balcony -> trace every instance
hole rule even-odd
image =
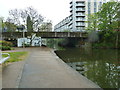
[[[77,8],[76,11],[85,11],[85,9],[83,8]]]
[[[76,6],[86,7],[85,6],[85,4],[81,3],[77,3]]]
[[[72,5],[69,7],[72,8],[74,6]]]
[[[76,21],[85,21],[85,19],[76,19]]]
[[[83,28],[79,28],[79,27],[75,29],[78,31],[83,31],[85,29]]]
[[[72,28],[72,25],[70,25],[69,28]]]
[[[76,27],[82,26],[86,26],[85,25],[84,23],[76,23]]]
[[[74,15],[72,14],[71,13],[69,17],[72,17]]]
[[[71,4],[74,2],[70,1],[70,5]]]
[[[68,26],[72,26],[73,23],[71,21],[68,25]]]
[[[72,13],[73,10],[71,8],[70,12]]]
[[[85,16],[85,14],[83,13],[77,13],[76,16]]]

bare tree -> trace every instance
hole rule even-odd
[[[12,20],[9,16],[6,20],[6,22],[13,23],[14,23],[13,18]]]
[[[39,28],[39,31],[52,31],[52,21],[51,20],[47,20],[47,22],[43,22]]]
[[[15,10],[10,10],[9,12],[10,18],[14,20],[14,23],[20,25],[20,13],[18,9],[13,9]]]
[[[13,23],[18,25],[22,24],[26,25],[27,23],[27,19],[28,15],[29,15],[33,24],[33,31],[38,31],[38,26],[42,23],[44,19],[42,15],[38,14],[37,10],[32,7],[26,7],[28,8],[21,10],[23,9],[19,10],[20,9],[14,9],[9,11],[10,18],[15,22]],[[21,21],[22,18],[22,23]]]
[[[24,22],[25,25],[26,23],[27,17],[28,15],[26,10],[20,10],[20,17],[21,17],[23,22]]]
[[[24,11],[28,13],[26,14],[29,15],[33,24],[33,28],[34,30],[32,31],[38,31],[38,26],[42,23],[44,19],[42,15],[38,14],[38,13],[33,7],[29,7]]]

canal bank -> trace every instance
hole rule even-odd
[[[53,50],[53,49],[48,48],[44,47],[39,47],[41,48],[25,48],[24,51],[28,51],[30,52],[29,57],[26,59],[21,75],[22,73],[21,78],[18,87],[19,88],[99,88],[99,86],[95,84],[94,83],[83,76],[81,75],[70,67],[59,58],[56,55]],[[8,86],[7,88],[9,88]],[[6,83],[7,85],[7,82]]]

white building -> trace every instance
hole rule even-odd
[[[107,1],[105,0],[71,0],[70,3],[70,14],[71,12],[70,16],[69,16],[56,25],[55,24],[54,30],[57,31],[66,31],[64,30],[77,31],[75,32],[80,31],[78,32],[83,31],[84,31],[86,26],[89,24],[85,23],[86,20],[87,22],[88,15],[94,13],[98,12],[99,11],[101,6],[103,6],[101,5]]]
[[[69,16],[67,17],[60,22],[56,25],[55,24],[54,31],[63,31],[70,30],[69,27],[70,29],[69,24],[71,19],[70,18],[72,17]]]

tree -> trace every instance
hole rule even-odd
[[[27,29],[28,33],[30,30],[32,33],[33,29],[33,22],[31,20],[30,16],[28,14],[27,21]]]
[[[38,30],[39,25],[43,22],[44,19],[43,16],[42,16],[39,14],[38,13],[33,7],[29,7],[24,11],[27,12],[27,17],[29,15],[30,16],[33,27],[34,32],[35,31],[39,31]]]
[[[110,30],[110,31],[114,29],[116,26],[117,25],[113,23],[116,21],[115,14],[116,16],[116,12],[117,2],[108,2],[104,4],[103,4],[100,11],[98,13],[98,19],[99,23],[98,27],[99,25],[99,30]]]
[[[9,14],[11,18],[14,22],[14,24],[15,24],[19,25],[24,23],[24,25],[28,26],[26,25],[27,23],[27,17],[29,16],[31,20],[33,27],[33,31],[38,31],[38,28],[43,21],[44,20],[43,16],[42,16],[39,14],[38,13],[33,7],[29,7],[27,8],[22,10],[16,9],[11,10],[10,9]],[[22,23],[21,21],[22,18]]]
[[[20,25],[20,13],[18,9],[12,9],[14,10],[10,10],[9,13],[11,19],[13,20],[14,24],[16,24]]]
[[[30,32],[34,31],[33,30],[33,22],[31,20],[30,16],[28,14],[27,21],[27,31]],[[32,42],[34,38],[32,33],[31,33],[30,38],[30,45],[32,45]]]
[[[117,13],[115,16],[117,25],[116,30],[116,48],[120,47],[118,46],[120,41],[119,40],[120,28],[120,14],[119,16],[120,12],[120,3],[117,3],[116,9]]]
[[[117,29],[119,28],[119,18],[120,18],[119,14],[120,12],[119,11],[120,7],[120,3],[118,2],[110,1],[112,2],[108,2],[104,4],[103,5],[100,11],[99,13],[98,11],[99,16],[98,14],[99,18],[98,18],[100,22],[99,23],[99,29],[104,31],[104,42],[108,42],[109,40],[109,44],[111,41],[113,45],[115,43],[114,47],[118,48],[119,37],[119,33]]]
[[[88,28],[87,26],[86,30],[95,31],[98,29],[98,17],[97,13],[92,14],[88,15],[88,19],[87,24],[88,22]]]
[[[95,14],[93,14],[88,17],[88,21],[87,21],[89,25],[88,25],[87,29],[91,31],[92,30],[94,30],[98,28],[99,32],[100,30],[99,34],[100,38],[101,38],[100,43],[102,43],[102,44],[114,47],[118,48],[119,46],[120,48],[119,44],[120,40],[119,39],[119,35],[120,19],[120,14],[119,16],[120,10],[120,2],[116,2],[112,1],[110,2],[104,3],[101,8],[100,11]],[[108,44],[109,42],[109,45]]]
[[[15,32],[15,31],[17,27],[14,23],[14,21],[8,17],[6,21],[5,23],[4,21],[4,30],[6,27],[6,31],[9,32]]]
[[[52,22],[51,21],[47,21],[47,22],[42,23],[40,27],[39,26],[39,31],[52,31]]]
[[[0,34],[3,30],[4,26],[3,19],[5,18],[1,17],[0,18]]]
[[[0,17],[0,40],[2,40],[2,36],[3,24],[3,17]],[[0,55],[0,57],[1,57],[1,56]]]
[[[2,31],[5,32],[15,32],[15,31],[17,27],[10,18],[7,18],[6,22],[3,22],[2,20]]]
[[[6,27],[6,32],[15,32],[16,28],[16,24],[15,26],[14,24],[9,22],[5,22],[4,25],[4,30]]]
[[[25,10],[20,10],[20,16],[21,18],[23,23],[26,24],[26,20],[28,16],[27,11]]]

